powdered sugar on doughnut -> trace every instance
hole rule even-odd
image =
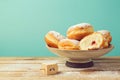
[[[77,27],[82,28],[90,27],[91,25],[91,27],[93,26],[88,23],[79,23],[81,24],[77,24],[72,26],[68,29],[68,31]]]
[[[51,34],[59,40],[66,38],[59,33],[55,31],[50,31],[47,33]]]
[[[71,39],[64,39],[60,41],[62,42],[69,41],[73,43],[74,45],[78,45],[79,43],[79,41]]]
[[[98,30],[100,31],[96,31],[102,33],[103,35],[111,33],[107,30]]]
[[[75,40],[71,40],[72,43],[76,45],[78,45],[79,41]]]

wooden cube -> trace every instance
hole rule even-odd
[[[52,74],[56,74],[58,71],[58,65],[55,63],[43,63],[41,67],[43,68],[41,68],[43,71],[43,73],[48,75]]]

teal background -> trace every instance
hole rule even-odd
[[[48,51],[46,47],[45,48],[44,36],[48,31],[53,30],[57,31],[65,35],[65,33],[69,26],[73,25],[78,23],[85,22],[89,23],[93,25],[95,30],[108,29],[111,33],[113,38],[112,43],[115,47],[107,56],[120,56],[120,36],[119,38],[120,32],[120,0],[0,0],[0,56],[55,56],[55,55]]]

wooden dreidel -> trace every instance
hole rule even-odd
[[[56,74],[58,71],[58,67],[57,63],[42,63],[40,71],[41,70],[43,70],[43,73],[47,75],[49,75]]]

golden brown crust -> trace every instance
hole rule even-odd
[[[102,34],[104,38],[104,43],[103,47],[105,48],[109,47],[110,43],[112,40],[112,36],[111,36],[109,31],[107,30],[98,30],[100,31],[96,31]]]
[[[45,37],[45,41],[49,47],[50,47],[58,48],[58,44],[57,46],[58,41],[57,40],[51,41],[49,38]]]
[[[81,40],[82,38],[94,32],[94,30],[92,26],[90,24],[86,23],[80,23],[82,24],[78,24],[71,27],[67,30],[67,37],[71,39]]]
[[[78,45],[79,41],[70,39],[65,39],[61,40],[58,44],[58,48],[64,50],[79,50],[79,46]]]
[[[55,31],[52,31],[48,32],[45,36],[45,41],[47,45],[51,47],[58,48],[58,43],[61,39],[65,39],[64,38],[62,35]]]

